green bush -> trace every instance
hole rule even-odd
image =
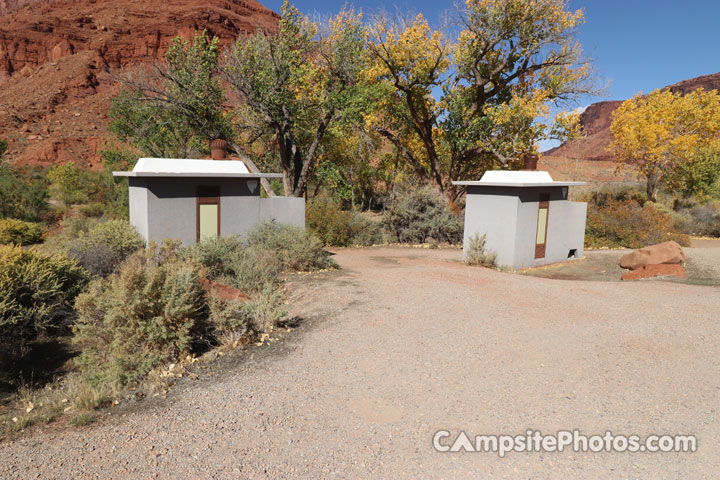
[[[496,253],[487,251],[485,247],[486,241],[486,235],[479,236],[476,234],[469,239],[469,243],[465,257],[465,263],[474,266],[481,266],[491,268],[496,267]]]
[[[106,276],[111,273],[131,254],[144,246],[144,240],[130,224],[123,220],[113,220],[98,222],[86,219],[69,219],[63,222],[63,231],[54,238],[49,239],[48,244],[51,248],[64,252],[71,258],[75,259],[86,270],[96,276]]]
[[[663,208],[649,202],[644,205],[629,197],[618,199],[609,198],[603,196],[600,201],[591,199],[588,205],[588,211],[586,229],[586,245],[590,247],[616,247],[639,248],[667,241],[674,240],[683,245],[689,244],[689,238],[685,235],[676,231],[673,225],[673,218]]]
[[[98,202],[105,203],[108,199],[108,195],[114,191],[111,182],[111,178],[101,172],[85,170],[71,162],[63,165],[54,165],[48,172],[47,177],[51,184],[51,192],[67,206],[74,204],[82,204],[90,202]]]
[[[340,203],[328,198],[317,197],[308,203],[306,209],[306,218],[307,228],[321,239],[325,245],[340,246],[347,246],[351,244],[353,235],[353,227],[352,229],[353,216],[351,212],[342,210]]]
[[[380,223],[372,221],[359,212],[342,210],[341,204],[329,198],[317,197],[307,204],[306,215],[306,221],[308,229],[322,240],[325,245],[338,246],[358,245],[367,246],[382,242],[382,227]]]
[[[19,341],[31,340],[46,329],[59,326],[72,313],[71,306],[72,302],[85,286],[88,280],[87,275],[76,263],[61,255],[46,255],[32,250],[26,251],[18,247],[0,246],[0,343],[5,345]]]
[[[86,379],[94,386],[106,384],[118,389],[146,374],[155,367],[190,351],[194,342],[200,340],[207,330],[208,305],[198,268],[188,263],[173,260],[161,264],[157,262],[154,250],[150,249],[132,256],[121,267],[116,274],[93,281],[87,291],[78,297],[75,306],[79,316],[76,326],[74,342],[83,350],[77,362]]]
[[[42,178],[14,168],[0,166],[0,218],[16,218],[22,220],[36,222],[42,220],[44,215],[49,211],[47,182]]]
[[[42,230],[40,225],[16,219],[2,219],[0,222],[0,244],[29,245],[42,242]]]
[[[321,241],[301,228],[288,225],[278,224],[274,222],[267,222],[256,227],[249,233],[245,242],[247,248],[258,249],[271,253],[275,257],[280,272],[306,272],[336,267],[337,265],[323,249]]]
[[[462,242],[463,230],[462,220],[450,210],[446,201],[440,193],[430,187],[422,187],[408,190],[401,193],[394,199],[385,213],[384,223],[389,233],[398,241],[404,243],[424,243],[432,241],[456,244]]]

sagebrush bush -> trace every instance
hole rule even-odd
[[[205,240],[191,247],[181,250],[181,255],[186,259],[201,265],[205,268],[207,278],[234,286],[249,295],[262,291],[267,284],[275,285],[279,283],[279,275],[282,271],[282,266],[275,251],[257,247],[249,247],[238,237],[222,237]]]
[[[88,282],[87,274],[75,262],[61,255],[46,255],[32,250],[26,251],[18,247],[0,246],[0,344],[7,345],[29,340],[51,327],[59,327],[72,312],[72,302]]]
[[[351,225],[352,231],[352,244],[362,246],[370,246],[383,243],[384,239],[383,236],[382,225],[379,221],[375,221],[369,218],[360,212],[352,211],[352,221]]]
[[[65,252],[69,257],[74,259],[91,274],[102,277],[110,274],[131,254],[144,246],[144,240],[137,232],[134,227],[124,220],[113,220],[98,222],[86,219],[70,219],[63,222],[63,231],[48,241],[49,248]]]
[[[431,187],[422,187],[408,190],[400,193],[392,202],[386,211],[384,222],[388,231],[397,241],[405,243],[426,243],[432,240],[454,244],[461,243],[463,234],[463,224],[461,218],[451,211],[446,200],[441,194]]]
[[[16,219],[0,219],[0,244],[28,245],[39,243],[42,241],[42,227],[38,224]]]
[[[233,236],[228,237],[218,237],[205,239],[192,246],[181,251],[182,256],[189,260],[194,261],[204,266],[207,270],[207,277],[212,280],[225,276],[231,276],[235,274],[232,265],[236,257],[244,248],[240,238]]]
[[[153,249],[137,253],[124,262],[116,274],[93,281],[86,292],[77,297],[75,306],[79,316],[74,329],[75,334],[73,342],[83,350],[77,362],[85,378],[94,386],[107,384],[120,388],[146,374],[155,367],[176,358],[182,353],[190,351],[194,341],[199,341],[208,330],[207,322],[209,309],[198,266],[175,260],[159,264]]]
[[[264,290],[267,285],[277,286],[280,282],[280,275],[283,271],[283,267],[279,258],[276,252],[256,247],[251,247],[240,251],[232,257],[229,264],[233,274],[229,278],[229,283],[247,294],[252,296]]]
[[[674,240],[683,245],[689,245],[689,237],[675,230],[672,217],[656,205],[648,202],[644,206],[631,198],[619,200],[611,198],[603,198],[601,203],[591,201],[588,205],[588,209],[586,229],[586,245],[590,247],[616,247],[639,248],[667,241]]]
[[[720,237],[720,201],[708,201],[704,203],[694,203],[683,208],[679,208],[675,213],[675,228],[690,235]]]
[[[245,242],[247,248],[260,249],[274,254],[281,272],[305,272],[337,267],[337,265],[324,250],[321,241],[303,229],[295,226],[279,224],[274,222],[267,222],[259,225],[249,232]]]
[[[495,252],[491,252],[486,249],[486,235],[479,236],[476,234],[469,238],[469,242],[466,254],[465,255],[465,263],[474,266],[481,266],[491,268],[496,267],[496,258],[497,256]]]

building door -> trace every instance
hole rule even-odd
[[[207,239],[218,237],[221,231],[220,218],[220,196],[219,187],[202,186],[197,188],[196,235],[197,242]]]
[[[537,225],[535,251],[535,259],[545,258],[546,253],[547,231],[548,227],[549,211],[549,194],[540,194]]]

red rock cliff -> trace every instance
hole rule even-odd
[[[276,29],[279,16],[254,0],[124,0],[0,0],[0,138],[8,138],[10,146],[7,156],[15,163],[48,165],[57,162],[74,161],[96,167],[98,163],[97,148],[106,132],[108,106],[116,88],[110,80],[109,71],[162,57],[172,38],[178,35],[188,39],[198,30],[206,29],[210,35],[217,35],[225,46],[240,36],[252,34],[258,30],[272,31]]]
[[[586,134],[585,138],[567,142],[560,146],[545,153],[546,155],[551,156],[594,161],[609,161],[614,160],[613,153],[607,150],[611,142],[610,126],[612,114],[624,101],[607,101],[592,104],[581,114],[580,119]],[[701,87],[707,90],[720,89],[720,73],[716,73],[682,81],[676,84],[666,87],[674,92],[688,93]]]

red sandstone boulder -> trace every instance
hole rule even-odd
[[[202,281],[205,291],[216,296],[217,297],[226,302],[231,302],[242,303],[251,299],[240,290],[228,285],[223,284],[211,281],[207,279],[203,279]]]
[[[619,265],[623,268],[634,270],[646,265],[669,264],[682,264],[686,259],[681,246],[677,242],[671,241],[645,247],[625,255],[620,260]]]
[[[630,271],[622,275],[621,280],[635,280],[646,279],[663,276],[673,276],[681,278],[686,278],[684,267],[679,264],[653,264],[649,265],[645,265],[635,270]]]

